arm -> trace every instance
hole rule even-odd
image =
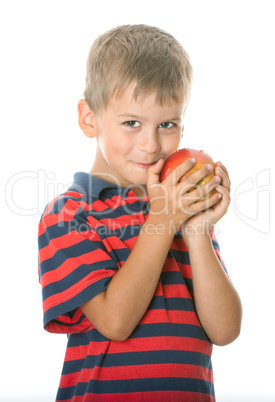
[[[183,236],[189,251],[190,262],[192,271],[194,294],[195,303],[199,319],[204,329],[213,344],[221,345],[225,345],[231,342],[237,338],[240,332],[242,312],[241,303],[238,295],[223,269],[214,251],[209,233],[211,228],[225,213],[229,205],[230,199],[229,195],[230,185],[230,181],[225,167],[220,164],[223,170],[216,169],[221,178],[221,185],[217,189],[222,196],[221,200],[216,205],[200,214],[191,218],[187,221],[183,227]],[[204,228],[203,232],[196,233],[197,224]]]
[[[188,244],[189,254],[193,280],[194,296],[197,313],[200,321],[204,329],[212,343],[222,346],[232,342],[238,337],[240,331],[241,321],[241,305],[239,297],[217,258],[212,246],[210,235],[200,235],[193,239]]]
[[[176,230],[180,221],[185,221],[192,215],[206,208],[206,202],[195,203],[199,197],[195,198],[186,191],[210,172],[205,166],[183,182],[179,181],[181,176],[195,164],[188,160],[177,169],[176,174],[166,178],[165,184],[159,184],[159,174],[163,165],[163,160],[149,168],[147,188],[151,203],[150,213],[147,220],[143,226],[134,248],[124,264],[111,280],[106,291],[102,292],[80,307],[82,311],[94,326],[106,337],[115,340],[125,340],[133,331],[146,311],[153,296],[169,249]],[[217,183],[212,182],[205,189],[208,193]],[[218,200],[217,195],[211,199],[212,205]]]
[[[101,293],[86,303],[81,308],[85,315],[102,334],[108,338],[121,341],[126,339],[131,333],[137,325],[145,312],[155,291],[161,271],[173,238],[173,233],[169,234],[169,230],[164,230],[164,234],[160,236],[154,232],[155,223],[149,216],[147,220],[144,224],[142,230],[132,251],[125,263],[113,277],[106,291]]]

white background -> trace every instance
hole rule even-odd
[[[274,148],[275,120],[274,115],[275,73],[274,44],[275,34],[274,1],[216,0],[200,1],[196,0],[116,1],[59,0],[37,1],[9,1],[1,1],[0,11],[1,69],[0,80],[1,112],[1,277],[0,284],[1,308],[0,401],[50,402],[55,399],[66,343],[66,336],[49,334],[43,330],[40,286],[37,280],[37,225],[45,204],[67,187],[76,171],[89,171],[94,157],[95,142],[86,138],[78,128],[76,106],[84,90],[86,57],[93,40],[100,34],[117,25],[142,23],[159,26],[174,35],[183,45],[191,57],[194,68],[194,82],[191,100],[187,111],[182,146],[206,150],[215,160],[219,159],[228,167],[232,181],[232,201],[230,211],[217,227],[221,251],[231,277],[242,299],[244,313],[242,333],[237,341],[225,347],[215,347],[213,358],[217,402],[270,401],[275,399],[274,382],[274,226],[272,205],[274,201]]]

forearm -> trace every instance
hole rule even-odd
[[[83,312],[98,330],[107,337],[117,340],[122,340],[127,338],[135,328],[146,311],[155,291],[168,252],[174,235],[173,230],[169,227],[169,223],[161,225],[149,216],[143,227],[135,245],[129,256],[123,265],[112,279],[106,291],[92,299],[82,307]]]
[[[239,297],[235,289],[223,269],[213,249],[211,239],[209,235],[195,235],[188,243],[188,247],[193,280],[194,296],[197,313],[200,321],[205,331],[210,339],[214,344],[223,345],[230,343],[238,336],[240,331],[242,311]]]

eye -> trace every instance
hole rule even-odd
[[[130,120],[132,121],[128,121],[124,122],[125,125],[131,127],[135,128],[140,126],[140,123],[138,121]]]
[[[173,127],[174,125],[175,127],[175,124],[170,122],[165,122],[163,123],[162,123],[158,126],[161,128],[163,128],[168,129]]]

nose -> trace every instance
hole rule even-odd
[[[159,151],[160,147],[159,137],[157,131],[152,129],[153,130],[145,130],[141,135],[138,146],[140,150],[149,154],[157,153]]]

